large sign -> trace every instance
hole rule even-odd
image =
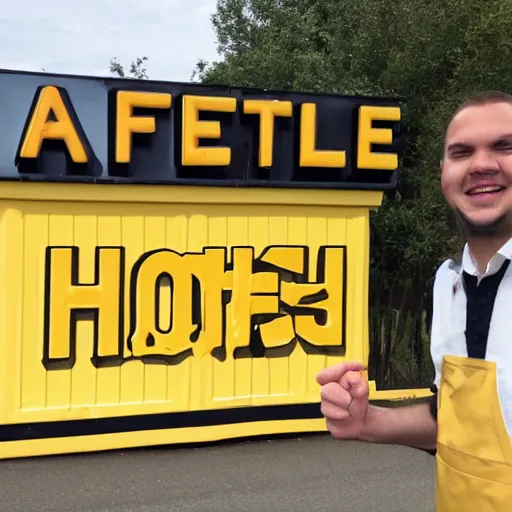
[[[32,73],[13,73],[0,71],[0,96],[8,108],[3,108],[0,120],[0,179],[47,180],[146,183],[171,183],[234,186],[259,186],[376,189],[382,190],[394,187],[405,138],[401,120],[401,105],[397,99],[276,92],[243,88],[111,79],[82,78]]]
[[[370,209],[380,206],[384,191],[395,187],[406,142],[400,99],[272,91],[239,87],[61,75],[0,70],[0,394],[0,458],[215,440],[256,435],[325,430],[316,375],[322,367],[349,360],[369,361],[368,286]],[[370,377],[371,398],[378,393]]]
[[[117,365],[134,358],[159,360],[163,363],[178,364],[188,357],[212,356],[221,361],[226,358],[261,357],[288,357],[298,342],[306,353],[341,355],[344,349],[346,288],[346,246],[321,246],[317,256],[317,279],[309,282],[309,248],[305,246],[271,246],[257,256],[252,247],[233,247],[228,265],[226,248],[208,246],[200,253],[181,254],[169,249],[156,250],[143,254],[131,270],[129,282],[125,282],[124,247],[98,247],[95,252],[95,283],[79,283],[80,250],[76,247],[48,247],[46,253],[44,336],[44,364],[47,369],[72,368],[76,361],[76,325],[82,314],[90,312],[94,321],[94,353],[89,355],[94,366]],[[129,316],[130,333],[124,333],[125,315]]]

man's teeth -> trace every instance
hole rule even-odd
[[[486,187],[482,187],[473,189],[470,192],[470,194],[489,193],[498,191],[502,189],[502,187],[498,186],[490,186]]]

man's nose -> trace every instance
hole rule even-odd
[[[471,161],[470,170],[469,168],[470,173],[493,173],[499,171],[500,167],[498,162],[496,158],[488,151],[479,151],[475,152]]]

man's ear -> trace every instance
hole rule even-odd
[[[443,166],[443,161],[441,158],[440,163],[440,172],[442,172]]]

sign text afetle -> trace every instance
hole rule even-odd
[[[178,183],[203,185],[373,189],[382,190],[394,187],[405,140],[399,100],[352,96],[318,95],[202,85],[52,76],[41,75],[39,84],[32,77],[31,107],[20,108],[25,114],[20,127],[14,166],[6,172],[4,165],[0,177],[6,179],[52,180],[145,183]]]

